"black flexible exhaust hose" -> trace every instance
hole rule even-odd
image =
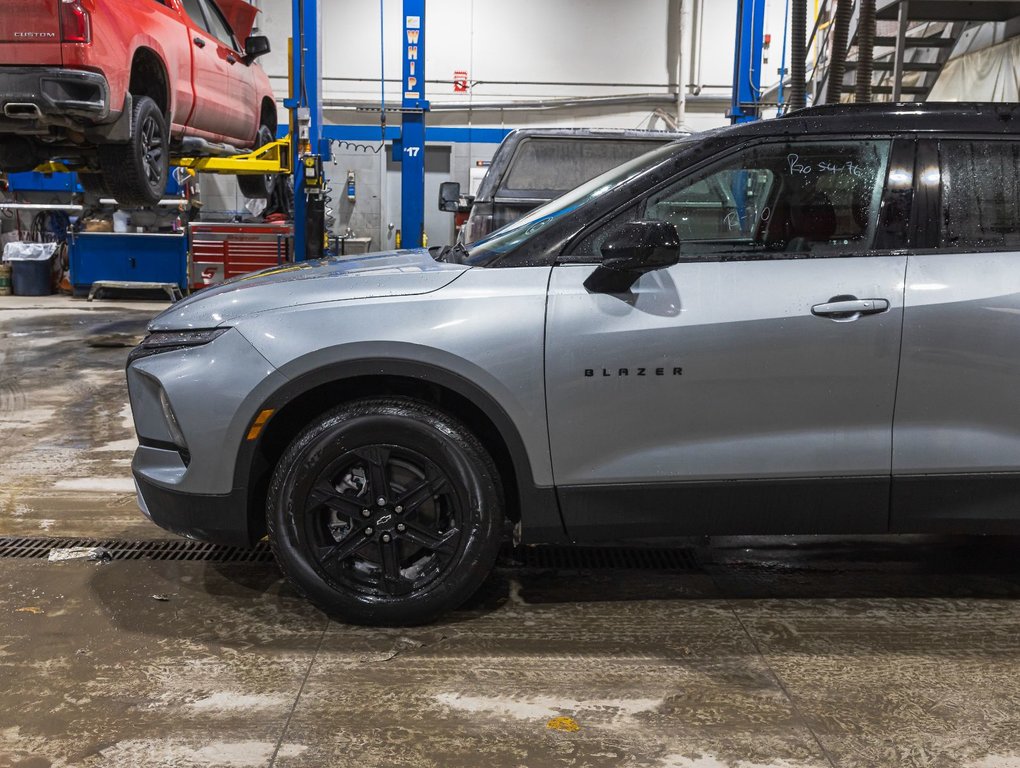
[[[872,99],[872,85],[873,59],[875,35],[875,0],[860,0],[860,6],[858,32],[858,67],[856,72],[855,91],[855,102],[860,103],[869,103]]]
[[[849,27],[852,16],[853,8],[853,0],[837,0],[837,4],[833,32],[827,91],[825,102],[828,104],[839,103],[844,79]]]
[[[807,0],[791,0],[791,63],[790,67],[791,77],[789,104],[791,109],[800,109],[806,106],[805,80],[806,76],[806,50]]]

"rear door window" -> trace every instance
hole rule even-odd
[[[207,32],[212,33],[208,26],[199,0],[182,0],[182,4],[187,14],[195,25]]]
[[[514,154],[509,169],[502,182],[498,195],[526,197],[537,192],[552,193],[553,197],[571,190],[613,168],[663,145],[661,141],[557,138],[531,138],[521,142]]]
[[[210,0],[199,0],[205,8],[205,14],[209,24],[208,31],[222,43],[227,46],[233,49],[238,50],[233,34],[228,24],[217,6]]]
[[[1020,142],[983,140],[953,140],[940,142],[941,174],[941,220],[940,247],[947,250],[981,251],[1020,250],[1020,227],[1018,221],[1020,206]]]

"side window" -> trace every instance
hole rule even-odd
[[[182,4],[187,14],[196,25],[207,32],[212,34],[206,22],[199,0],[182,0]]]
[[[889,157],[889,141],[770,143],[741,151],[700,172],[688,176],[654,193],[581,241],[570,260],[599,260],[602,245],[618,223],[638,219],[664,220],[676,225],[685,257],[706,257],[730,254],[754,258],[754,254],[782,252],[795,254],[838,255],[868,251],[873,243]]]
[[[1020,250],[1020,228],[1017,224],[1017,212],[1020,208],[1020,143],[1008,141],[960,141],[940,142],[941,170],[941,199],[942,221],[939,246],[944,249],[979,250]]]
[[[205,15],[209,23],[208,31],[218,40],[225,45],[236,50],[237,46],[230,28],[215,3],[210,0],[199,0],[205,8]]]

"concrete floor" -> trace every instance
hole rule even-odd
[[[0,768],[66,766],[305,766],[542,768],[546,766],[660,768],[847,766],[930,766],[940,768],[1020,768],[1020,570],[1017,539],[916,537],[908,539],[737,538],[690,542],[699,565],[685,572],[555,571],[501,567],[476,601],[438,625],[410,630],[355,629],[328,620],[289,591],[272,565],[189,562],[57,562],[0,558],[0,703]],[[167,536],[143,519],[132,503],[128,467],[132,442],[122,378],[126,347],[158,305],[19,300],[0,297],[0,535],[75,535],[148,539]]]

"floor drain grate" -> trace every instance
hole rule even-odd
[[[103,548],[113,561],[144,560],[225,562],[250,563],[273,562],[273,557],[267,542],[259,542],[254,548],[228,547],[187,540],[155,540],[145,541],[105,540],[85,538],[15,537],[0,537],[0,558],[47,559],[53,549],[89,548]]]
[[[638,570],[689,571],[699,570],[700,566],[693,552],[687,549],[629,547],[541,546],[530,546],[504,550],[502,560],[503,564],[513,567],[572,570],[625,569]]]

